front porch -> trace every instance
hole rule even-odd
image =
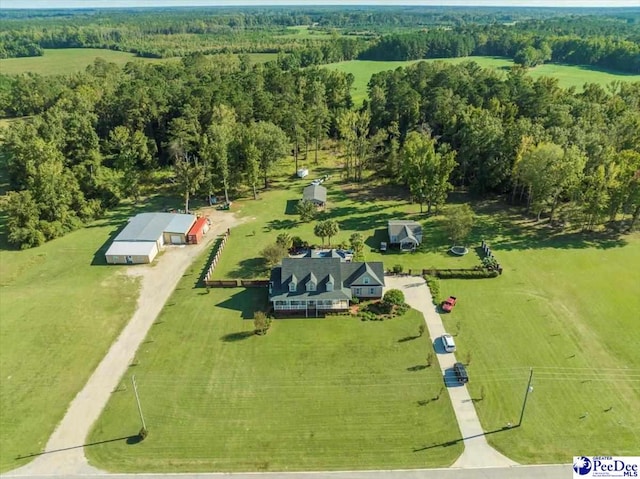
[[[307,317],[318,317],[328,312],[332,312],[347,311],[349,307],[349,300],[276,300],[273,305],[273,310],[275,314],[300,315]]]

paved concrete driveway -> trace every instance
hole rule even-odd
[[[453,377],[452,369],[456,359],[454,353],[445,353],[440,349],[437,356],[444,377],[449,386],[448,390],[461,433],[464,440],[465,449],[463,453],[453,465],[453,467],[489,467],[512,466],[517,464],[488,445],[481,425],[476,413],[473,402],[465,385],[460,385],[454,380],[449,380]],[[386,289],[394,288],[403,291],[407,303],[413,308],[423,313],[430,338],[433,343],[446,332],[442,321],[433,304],[430,291],[422,277],[410,276],[386,276]]]

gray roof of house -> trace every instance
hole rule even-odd
[[[167,213],[141,213],[131,218],[127,225],[116,237],[113,241],[156,241],[162,236],[165,231],[170,232],[187,232],[190,227],[196,219],[194,215]],[[185,227],[188,223],[186,230],[176,229]]]
[[[384,286],[384,270],[382,262],[373,262],[367,263],[359,262],[345,263],[339,258],[284,258],[281,265],[272,269],[270,280],[272,284],[271,300],[300,299],[352,299],[350,285],[364,285],[363,279],[365,274],[369,275],[373,280],[367,286]],[[306,291],[307,282],[312,278],[316,280],[316,291]],[[325,284],[331,280],[335,283],[333,291],[327,291]],[[289,283],[294,280],[296,284],[296,292],[289,292]]]
[[[417,222],[410,220],[389,220],[388,225],[388,231],[390,236],[397,236],[399,242],[408,239],[409,239],[419,244],[422,240],[422,226]]]
[[[367,286],[385,286],[383,262],[352,262],[343,264],[343,272],[347,273],[346,283],[349,287],[354,286],[366,285]],[[368,283],[363,282],[365,277],[370,277],[372,280]]]
[[[327,193],[327,189],[321,185],[310,185],[305,187],[303,191],[303,199],[308,201],[312,201],[326,203]]]

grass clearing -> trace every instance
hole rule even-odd
[[[15,458],[40,452],[76,394],[82,387],[132,314],[137,296],[137,283],[121,273],[125,270],[120,267],[104,267],[104,251],[112,234],[120,227],[129,211],[119,210],[83,229],[34,249],[19,251],[6,249],[5,216],[0,218],[2,244],[0,254],[0,380],[0,470],[5,472],[29,461]]]
[[[457,64],[472,60],[484,68],[490,68],[501,71],[506,71],[515,64],[509,59],[500,57],[471,56],[467,57],[436,59],[432,59],[409,61],[368,61],[356,60],[326,65],[325,67],[353,74],[355,78],[352,90],[352,96],[355,104],[360,104],[367,96],[367,85],[372,75],[379,72],[407,66],[420,61],[445,61],[449,63]],[[566,88],[575,87],[577,91],[581,91],[584,83],[596,83],[602,85],[606,85],[616,80],[633,82],[640,81],[640,75],[635,75],[603,70],[588,66],[582,66],[551,64],[545,64],[529,70],[529,74],[535,79],[544,76],[557,78],[561,87]]]
[[[150,436],[136,445],[134,439],[121,439],[85,448],[92,465],[114,471],[257,471],[330,470],[448,466],[462,452],[462,444],[438,446],[442,442],[461,438],[438,367],[426,368],[426,355],[431,346],[428,337],[406,339],[415,336],[423,317],[413,310],[401,318],[380,322],[363,322],[355,318],[342,316],[320,319],[295,319],[275,321],[266,337],[253,336],[253,312],[266,306],[266,290],[256,289],[212,289],[209,294],[194,285],[206,261],[206,253],[186,274],[138,353],[136,367],[132,367],[96,424],[88,442],[96,443],[137,435],[140,425],[129,376],[135,374]],[[230,242],[243,242],[233,231]]]
[[[45,75],[67,74],[82,71],[97,58],[101,58],[109,62],[122,66],[131,61],[140,61],[152,63],[158,63],[176,60],[172,59],[154,59],[137,57],[132,53],[101,49],[89,49],[75,48],[73,49],[46,49],[43,56],[5,59],[0,60],[0,71],[5,74],[14,75],[30,72]]]
[[[65,74],[82,71],[97,58],[101,58],[109,62],[122,66],[131,61],[141,61],[147,63],[156,63],[179,62],[180,58],[165,58],[159,59],[138,57],[131,53],[121,52],[105,49],[93,49],[71,48],[69,49],[46,49],[43,56],[35,57],[0,59],[0,71],[4,74],[15,75],[30,72],[45,75]],[[249,57],[256,63],[261,63],[277,59],[277,53],[248,53]]]
[[[518,422],[530,368],[534,367],[533,390],[529,397],[522,427],[486,437],[496,448],[513,459],[523,463],[551,463],[568,462],[574,454],[634,455],[640,442],[640,356],[636,347],[640,342],[640,327],[637,320],[640,309],[640,268],[632,266],[640,263],[640,234],[616,238],[603,235],[556,235],[544,227],[536,230],[530,223],[523,223],[515,214],[479,207],[482,214],[479,228],[506,271],[500,278],[489,280],[447,280],[441,282],[442,295],[454,294],[460,299],[453,313],[443,316],[446,328],[456,336],[459,360],[471,355],[469,388],[473,398],[486,397],[475,405],[485,430],[490,431]]]

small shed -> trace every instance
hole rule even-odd
[[[114,241],[105,254],[107,264],[138,264],[151,263],[159,251],[155,241]]]
[[[422,226],[417,222],[409,220],[390,220],[388,223],[388,232],[391,245],[398,244],[401,250],[413,250],[422,243],[423,233]]]
[[[190,244],[195,244],[199,243],[204,235],[208,231],[209,227],[209,222],[208,218],[200,217],[196,221],[188,232],[187,237],[187,242]]]
[[[196,221],[196,216],[188,214],[172,214],[172,217],[163,232],[164,242],[168,244],[187,244],[187,234]]]
[[[327,197],[327,189],[319,184],[313,184],[304,188],[303,193],[303,200],[309,201],[313,203],[317,206],[325,206]]]

